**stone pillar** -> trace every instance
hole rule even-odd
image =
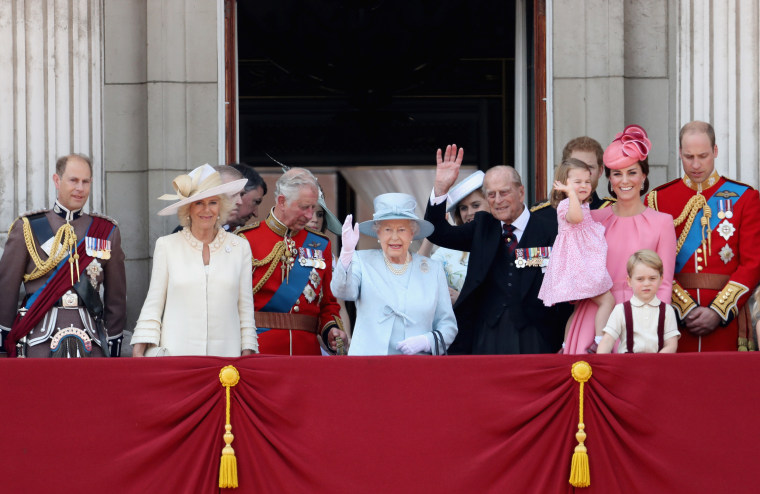
[[[178,223],[176,217],[157,217],[156,212],[168,203],[156,200],[158,196],[172,191],[171,182],[174,177],[206,162],[217,166],[220,147],[219,130],[225,123],[220,119],[218,91],[219,67],[218,34],[221,0],[137,0],[133,1],[105,0],[105,58],[106,74],[104,107],[106,164],[108,175],[108,207],[118,212],[128,260],[128,328],[132,329],[144,301],[150,278],[150,259],[156,239],[171,232]]]
[[[563,146],[572,138],[583,135],[593,137],[605,147],[627,124],[637,123],[647,129],[653,144],[650,160],[650,180],[653,185],[667,181],[668,163],[672,161],[672,129],[675,125],[672,68],[670,63],[673,52],[670,41],[672,18],[667,2],[648,0],[609,2],[605,0],[553,0],[552,39],[553,59],[553,107],[554,163],[560,159]],[[600,181],[599,192],[606,196],[606,181]]]
[[[716,167],[720,173],[757,187],[760,161],[758,142],[760,138],[760,65],[759,61],[760,43],[760,8],[755,0],[734,0],[718,3],[707,0],[680,0],[678,4],[678,84],[677,127],[691,120],[703,120],[714,124],[719,151]]]
[[[101,62],[101,16],[100,3],[77,0],[70,2],[34,0],[7,0],[0,3],[0,125],[0,246],[4,245],[8,227],[17,216],[29,210],[49,207],[56,196],[51,178],[57,157],[73,152],[85,154],[93,159],[93,181],[89,209],[108,213],[104,201],[101,110],[102,67]]]

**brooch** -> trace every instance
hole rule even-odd
[[[733,259],[734,255],[734,254],[730,246],[726,245],[720,250],[719,255],[722,261],[726,264],[727,264]]]
[[[86,273],[90,279],[90,283],[93,287],[93,288],[97,289],[97,279],[103,270],[101,265],[97,259],[93,259],[86,269]]]

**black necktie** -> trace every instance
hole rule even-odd
[[[503,229],[502,236],[510,256],[514,256],[515,250],[517,246],[517,239],[515,233],[514,234],[515,228],[512,224],[504,224]]]

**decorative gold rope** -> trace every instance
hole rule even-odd
[[[55,268],[59,263],[67,254],[71,255],[69,260],[71,272],[72,284],[73,284],[74,267],[73,264],[76,263],[77,282],[79,278],[79,269],[78,262],[79,256],[76,250],[77,238],[73,226],[67,223],[59,228],[53,240],[52,249],[50,256],[46,261],[42,260],[35,246],[33,234],[30,223],[27,217],[22,217],[24,238],[27,249],[35,265],[31,273],[25,274],[23,280],[26,282],[40,278]]]
[[[279,241],[274,245],[273,249],[264,259],[258,260],[254,258],[252,260],[253,270],[264,265],[269,264],[269,266],[265,274],[253,289],[253,294],[257,293],[268,280],[276,268],[277,262],[271,262],[275,259],[281,258],[286,248],[285,241]]]

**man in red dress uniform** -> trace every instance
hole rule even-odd
[[[672,303],[677,313],[682,332],[678,347],[679,352],[708,351],[757,350],[753,335],[750,318],[744,305],[760,280],[760,199],[757,191],[748,185],[722,177],[714,170],[714,161],[718,154],[714,131],[711,124],[695,121],[686,124],[681,130],[679,151],[685,176],[654,189],[646,198],[648,206],[673,216],[678,239],[676,264]]]
[[[316,178],[306,169],[292,168],[283,174],[276,183],[275,204],[264,222],[258,222],[238,229],[238,234],[249,241],[253,255],[253,283],[255,318],[260,353],[288,355],[320,355],[320,339],[322,347],[331,352],[338,350],[339,343],[347,341],[339,315],[340,307],[330,288],[332,273],[332,251],[328,238],[321,233],[306,227],[318,202],[319,188]]]

